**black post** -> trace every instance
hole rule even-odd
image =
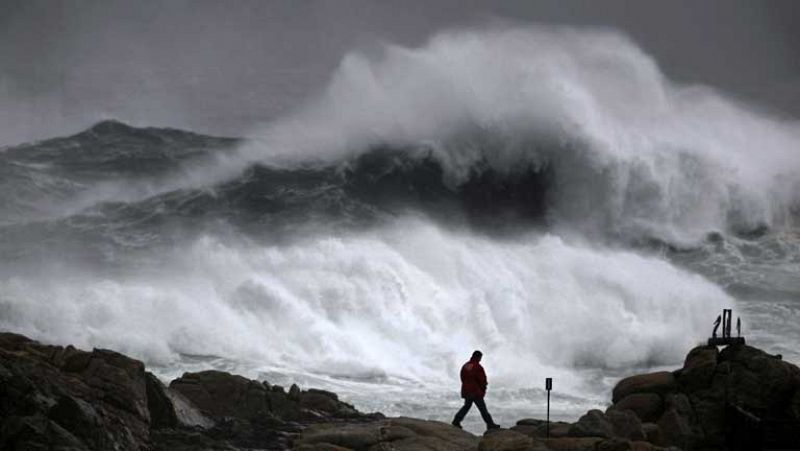
[[[728,323],[727,327],[728,331],[728,337],[732,337],[732,310],[730,309],[728,309]]]
[[[550,392],[552,388],[552,378],[546,378],[547,401],[547,408],[546,431],[546,437],[549,438],[549,422],[550,400]]]
[[[727,337],[727,330],[726,332],[727,326],[727,309],[723,309],[722,324],[721,323],[722,329],[722,337],[725,338]]]
[[[731,309],[723,309],[722,330],[723,328],[723,338],[731,338],[731,327],[732,313]]]

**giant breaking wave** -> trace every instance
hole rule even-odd
[[[244,140],[213,138],[170,129],[138,128],[107,120],[78,135],[3,149],[0,200],[0,327],[53,341],[112,347],[142,357],[171,374],[191,366],[196,358],[248,373],[312,378],[317,384],[370,383],[386,394],[389,387],[413,387],[426,393],[446,393],[464,356],[475,347],[485,351],[496,390],[527,390],[547,375],[559,375],[564,392],[584,400],[602,392],[585,375],[595,370],[671,364],[706,333],[709,319],[736,302],[720,274],[747,275],[766,266],[788,272],[800,263],[794,233],[800,188],[797,124],[755,113],[705,87],[677,85],[664,78],[654,61],[625,37],[610,31],[536,27],[444,32],[417,50],[386,45],[378,55],[347,54],[324,93]],[[407,414],[414,404],[394,404],[377,394],[378,407]],[[786,259],[741,250],[767,243]],[[800,282],[789,276],[784,292],[800,294]]]

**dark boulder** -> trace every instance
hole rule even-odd
[[[626,396],[636,393],[648,393],[665,394],[675,391],[677,387],[676,380],[672,372],[661,371],[663,372],[658,372],[628,377],[623,379],[617,383],[613,390],[612,396],[612,400],[615,404]]]
[[[268,398],[271,411],[278,417],[293,420],[299,419],[300,415],[299,406],[297,402],[290,399],[281,386],[273,386],[271,391],[266,394]]]
[[[547,449],[539,442],[524,434],[511,430],[501,429],[492,431],[485,433],[478,446],[478,451],[546,451]]]
[[[359,414],[354,408],[339,401],[337,395],[325,391],[312,389],[306,392],[302,392],[299,396],[298,406],[303,409],[321,413],[325,415],[332,415],[340,417],[345,417]]]
[[[677,372],[677,379],[683,391],[691,391],[708,387],[711,382],[716,369],[719,357],[719,353],[716,346],[700,346],[691,350],[687,355],[684,362],[683,368]]]
[[[568,435],[572,437],[597,437],[610,438],[614,436],[614,427],[603,412],[595,409],[589,411],[579,418],[577,422],[570,427]]]
[[[694,414],[693,420],[696,424],[694,428],[701,446],[722,446],[729,438],[741,433],[735,423],[749,416],[757,417],[766,424],[772,422],[800,425],[800,417],[792,407],[793,398],[800,388],[800,371],[797,367],[763,351],[746,345],[731,345],[721,350],[710,384],[706,388],[685,389]],[[784,432],[764,431],[771,435],[768,439],[800,446],[800,426],[796,426],[794,433],[790,430]]]
[[[0,414],[0,449],[103,449],[138,450],[149,446],[151,421],[148,403],[144,366],[141,362],[112,351],[96,349],[91,352],[80,351],[75,348],[45,345],[16,334],[0,333]]]
[[[722,350],[720,357],[722,361],[730,364],[728,377],[725,382],[729,384],[729,392],[734,403],[744,406],[749,411],[767,416],[781,415],[789,411],[792,397],[800,386],[800,369],[795,366],[751,346],[741,345],[730,346]]]
[[[646,438],[642,428],[642,424],[638,416],[629,410],[612,410],[607,413],[606,417],[613,427],[613,436],[629,440],[643,440]]]
[[[796,418],[800,419],[800,388],[795,390],[795,393],[790,402],[789,414],[791,418]]]
[[[49,409],[48,416],[50,419],[68,431],[72,431],[75,436],[82,438],[85,443],[96,448],[113,444],[104,438],[100,428],[106,426],[92,405],[80,399],[67,395],[61,395],[55,405]]]
[[[643,433],[645,434],[645,441],[652,443],[661,443],[660,435],[660,431],[658,425],[654,423],[643,423],[642,426]]]
[[[150,413],[151,423],[151,427],[156,429],[167,428],[173,428],[179,426],[179,422],[175,407],[172,401],[166,392],[166,388],[160,380],[151,373],[147,372],[145,378],[148,408]]]
[[[206,415],[212,418],[219,418],[232,417],[248,419],[271,415],[266,388],[260,382],[250,380],[244,377],[220,371],[209,370],[196,373],[186,373],[181,377],[171,382],[169,387],[186,397]]]
[[[293,401],[299,401],[300,396],[301,392],[300,388],[296,384],[292,384],[290,387],[288,395],[289,399]]]
[[[40,414],[26,416],[13,416],[5,417],[0,428],[0,449],[16,450],[47,451],[51,449],[62,451],[87,451],[91,449],[104,449],[91,447],[57,423]]]
[[[572,424],[559,421],[549,423],[549,427],[545,420],[533,419],[523,419],[518,421],[516,425],[509,429],[516,431],[534,438],[547,438],[548,436],[553,438],[560,437],[567,437]]]
[[[638,416],[641,421],[646,422],[656,421],[660,417],[664,410],[664,403],[661,395],[654,393],[634,393],[624,397],[608,409],[607,413],[613,410],[623,411],[628,409]]]
[[[631,451],[631,441],[615,438],[609,439],[603,440],[597,443],[595,447],[595,451]]]
[[[660,443],[659,444],[667,446],[676,446],[682,449],[692,449],[693,439],[691,424],[687,418],[674,410],[668,410],[661,418],[658,423]]]
[[[599,443],[603,441],[604,439],[600,437],[560,437],[556,438],[543,439],[542,441],[548,450],[557,451],[595,451]]]

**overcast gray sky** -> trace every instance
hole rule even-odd
[[[679,0],[663,1],[629,0],[542,1],[424,0],[291,0],[281,1],[219,0],[122,1],[108,0],[0,0],[0,146],[78,131],[103,118],[116,118],[139,125],[172,126],[217,134],[236,135],[286,112],[323,87],[343,55],[351,49],[367,49],[385,41],[413,46],[420,45],[434,32],[447,28],[480,25],[493,20],[508,19],[521,22],[611,27],[628,34],[658,61],[663,70],[674,80],[706,84],[781,115],[800,116],[800,0]]]

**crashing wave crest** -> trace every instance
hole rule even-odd
[[[627,38],[615,32],[540,27],[440,33],[418,50],[388,45],[378,58],[355,53],[345,57],[323,96],[300,108],[295,115],[268,125],[241,151],[244,159],[281,167],[337,164],[381,146],[428,147],[443,167],[445,179],[453,186],[465,182],[476,164],[486,165],[503,174],[547,165],[553,168],[556,182],[549,199],[554,220],[584,234],[658,239],[680,244],[696,243],[710,232],[736,232],[785,225],[798,205],[800,165],[796,143],[800,141],[800,126],[756,113],[704,87],[675,85],[664,77],[653,60]]]

